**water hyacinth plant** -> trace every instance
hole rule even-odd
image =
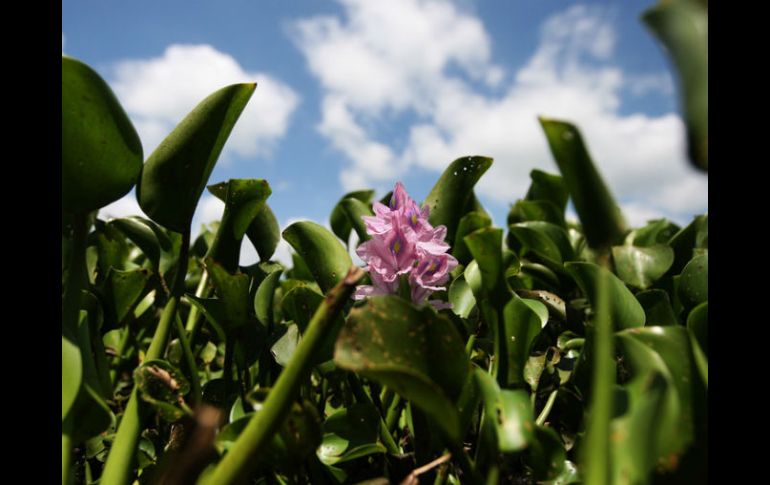
[[[684,228],[664,218],[629,228],[576,125],[563,120],[539,119],[559,174],[532,170],[530,188],[511,205],[505,227],[495,227],[474,189],[494,161],[487,156],[465,156],[450,162],[421,205],[397,182],[391,196],[377,203],[372,189],[348,193],[331,209],[330,230],[311,221],[295,222],[281,232],[269,203],[270,183],[260,179],[234,179],[209,185],[209,176],[231,131],[256,88],[254,84],[227,85],[201,101],[145,160],[137,133],[107,83],[85,63],[62,56],[62,484],[198,484],[489,483],[588,484],[705,483],[707,479],[708,405],[708,215],[697,215]],[[696,3],[665,2],[645,16],[663,42],[679,42],[702,31],[679,27],[691,16],[708,16]],[[685,102],[693,163],[707,171],[707,132],[698,116],[703,107],[700,90]],[[206,189],[225,203],[221,219],[192,238],[190,224],[201,194]],[[134,188],[145,215],[102,220],[97,211]],[[281,237],[294,249],[291,268],[271,259]],[[238,260],[242,244],[253,244],[261,261],[245,267]],[[352,230],[360,240],[355,250],[366,266],[357,268],[349,256]],[[564,217],[571,200],[579,220]],[[685,74],[684,89],[698,76]]]

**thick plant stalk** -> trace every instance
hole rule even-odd
[[[194,345],[194,342],[202,320],[198,307],[192,305],[189,312],[186,325],[186,330],[189,335],[189,342]],[[199,298],[204,298],[208,296],[208,271],[203,271],[198,287],[196,289],[195,296]]]
[[[134,387],[119,426],[100,481],[100,485],[122,485],[128,483],[132,472],[132,465],[144,418],[146,414],[139,401],[138,389]],[[146,354],[145,360],[159,359],[163,356],[176,314],[178,303],[184,288],[184,281],[187,271],[188,255],[190,236],[189,231],[184,234],[174,283],[171,291],[171,295],[164,309],[149,348]]]
[[[312,356],[317,350],[345,304],[349,300],[357,282],[363,277],[364,273],[360,268],[352,267],[343,280],[330,290],[312,318],[291,360],[283,370],[264,403],[261,411],[252,418],[235,443],[212,472],[205,479],[203,483],[213,485],[227,485],[244,481],[256,463],[254,457],[258,455],[283,422],[291,408],[290,404],[295,397],[303,379],[309,370]]]
[[[610,318],[610,307],[611,303],[608,291],[609,282],[607,276],[603,275],[598,282],[598,297],[593,337],[594,343],[594,355],[591,398],[589,411],[587,413],[587,425],[582,458],[582,463],[584,467],[584,484],[589,485],[598,485],[610,483],[611,472],[610,437],[610,422],[613,405],[613,386],[615,382],[615,376],[612,325]]]
[[[183,353],[190,375],[190,392],[193,405],[196,406],[201,402],[201,389],[197,366],[196,366],[194,356],[184,327],[178,312],[175,319],[176,325],[176,330]]]

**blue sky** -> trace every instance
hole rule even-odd
[[[138,129],[147,155],[195,104],[217,88],[233,82],[258,81],[258,86],[212,175],[211,184],[230,178],[266,178],[274,189],[269,201],[282,226],[300,218],[325,223],[337,199],[349,189],[376,188],[380,197],[399,179],[416,199],[423,199],[445,166],[459,156],[481,154],[495,157],[495,166],[482,178],[477,192],[499,226],[504,224],[509,205],[525,193],[532,167],[557,172],[535,116],[568,118],[581,128],[596,162],[633,225],[664,215],[682,224],[707,209],[708,178],[691,170],[685,160],[683,128],[668,62],[638,18],[651,1],[463,0],[393,0],[386,2],[353,0],[175,1],[106,2],[63,0],[62,5],[62,51],[91,65],[110,83]],[[222,206],[207,192],[202,198],[194,225],[220,217]],[[132,193],[102,211],[102,217],[139,213]],[[253,250],[244,249],[242,264],[254,259]]]

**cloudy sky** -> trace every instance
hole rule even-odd
[[[632,225],[663,216],[685,225],[693,215],[707,211],[708,178],[690,168],[685,159],[684,133],[672,75],[662,52],[638,19],[653,1],[479,0],[360,0],[168,1],[96,2],[92,0],[62,0],[62,50],[92,66],[110,83],[141,136],[146,157],[196,103],[215,90],[230,83],[257,81],[258,87],[234,130],[209,182],[213,183],[232,178],[265,178],[274,190],[268,201],[283,226],[302,218],[325,224],[337,199],[348,190],[375,188],[381,197],[400,179],[417,200],[423,199],[447,164],[458,157],[477,154],[494,157],[495,163],[480,181],[478,193],[499,227],[504,225],[509,205],[526,192],[531,168],[557,172],[536,116],[567,119],[579,125],[594,158]],[[201,200],[193,226],[221,217],[222,203],[206,192]],[[102,210],[101,217],[141,213],[132,193]],[[256,259],[252,248],[244,248],[243,265]],[[285,245],[278,256],[285,260],[288,254]]]

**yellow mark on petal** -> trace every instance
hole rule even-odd
[[[416,213],[413,213],[411,217],[411,222],[413,226],[417,224],[417,217]]]
[[[397,254],[398,254],[401,248],[401,244],[400,241],[396,241],[393,246],[393,251]]]

